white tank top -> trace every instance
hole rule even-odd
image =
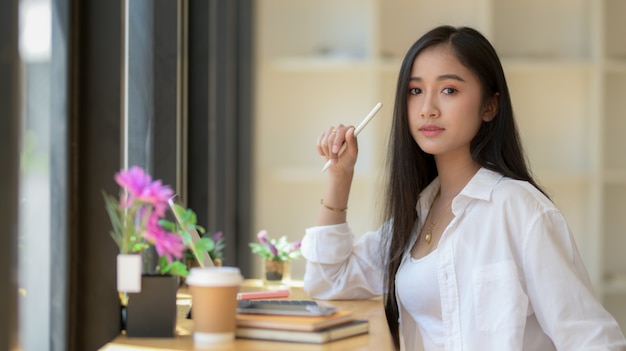
[[[405,255],[396,275],[396,289],[399,300],[410,315],[416,322],[419,327],[421,333],[425,351],[444,350],[444,330],[442,318],[441,300],[436,268],[437,262],[437,249],[421,259],[414,259],[411,255],[409,250]]]

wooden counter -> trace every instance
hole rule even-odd
[[[364,300],[324,301],[342,310],[348,310],[353,312],[356,319],[367,319],[369,323],[369,333],[323,344],[311,344],[241,339],[236,339],[231,343],[212,346],[209,350],[226,351],[250,351],[254,350],[281,351],[373,350],[378,351],[393,350],[393,346],[386,322],[383,305],[381,297],[376,299]],[[129,338],[122,334],[100,349],[104,351],[131,350],[195,350],[192,336],[193,328],[193,321],[186,319],[185,314],[190,303],[190,295],[182,288],[178,297],[178,315],[177,336],[173,338]],[[259,280],[246,280],[240,290],[245,291],[261,291],[267,289]],[[291,299],[310,299],[303,291],[301,284],[296,283],[289,285]]]

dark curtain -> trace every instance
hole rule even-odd
[[[189,154],[189,206],[198,212],[198,221],[210,232],[222,231],[226,237],[225,264],[239,266],[246,278],[251,273],[250,253],[248,245],[251,227],[252,183],[252,113],[252,25],[252,1],[191,0],[189,10],[189,142],[188,146]]]

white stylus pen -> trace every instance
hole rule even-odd
[[[379,101],[376,105],[364,119],[356,128],[354,132],[355,137],[359,135],[359,134],[380,109],[382,107],[382,103]],[[322,173],[326,171],[331,165],[332,161],[329,159],[326,163],[322,169]],[[346,143],[344,142],[338,154],[340,155],[344,151],[346,147]]]

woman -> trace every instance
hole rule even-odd
[[[494,49],[482,35],[473,29],[443,26],[431,30],[412,45],[404,59],[399,76],[387,163],[388,176],[383,226],[379,230],[364,234],[356,244],[346,222],[347,205],[358,149],[353,127],[341,125],[328,129],[318,138],[317,149],[322,157],[332,160],[327,187],[316,227],[308,228],[302,243],[302,252],[307,261],[304,283],[306,292],[315,298],[328,299],[368,298],[386,293],[385,312],[396,348],[436,350],[529,350],[626,349],[626,342],[617,323],[597,300],[570,231],[562,215],[532,178],[525,160],[513,115],[511,101],[501,64]],[[348,147],[339,155],[340,146],[345,142]]]

